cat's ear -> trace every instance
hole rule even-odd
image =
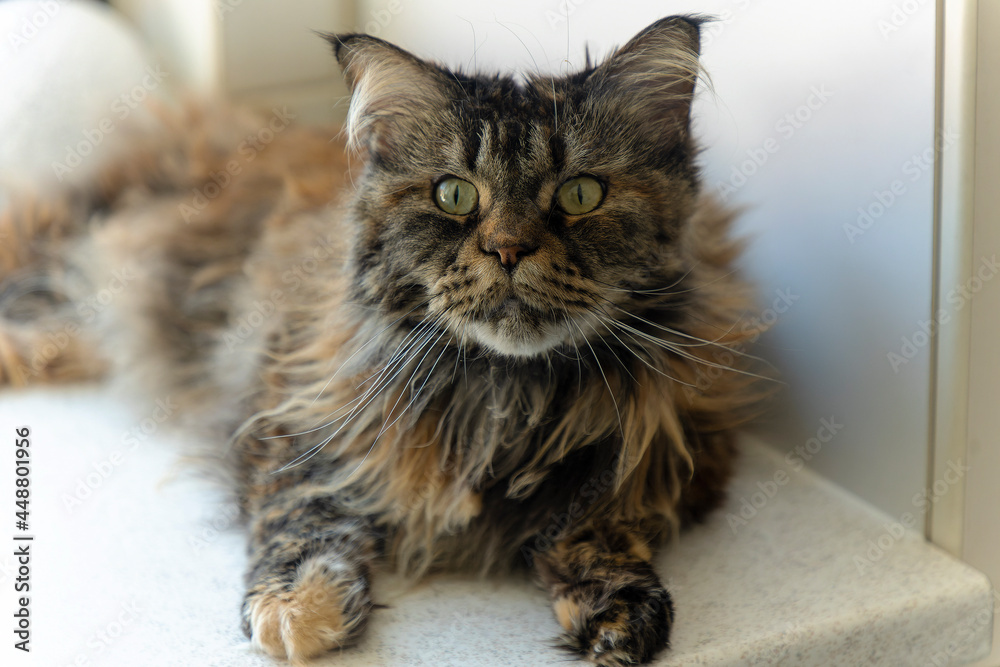
[[[406,145],[415,132],[417,136],[449,101],[449,83],[438,69],[407,52],[383,40],[364,34],[323,35],[331,44],[352,93],[347,122],[347,129],[349,146],[372,155],[388,157],[398,148]]]
[[[596,96],[625,114],[633,117],[647,128],[653,130],[664,139],[674,138],[687,132],[694,90],[700,69],[699,60],[700,26],[706,19],[699,17],[672,16],[660,20],[647,27],[595,68],[586,82]]]

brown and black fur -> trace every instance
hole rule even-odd
[[[43,215],[35,208],[12,208],[0,222],[15,249],[0,254],[12,305],[0,325],[0,379],[13,384],[131,372],[183,399],[186,411],[221,429],[252,539],[242,625],[255,644],[276,657],[304,660],[356,640],[373,608],[369,579],[381,561],[417,575],[430,569],[463,568],[489,572],[527,564],[550,593],[566,646],[599,666],[643,663],[667,645],[675,609],[651,564],[654,546],[719,505],[734,457],[731,430],[749,418],[762,395],[742,346],[755,332],[742,325],[752,297],[732,268],[740,248],[728,238],[730,216],[701,195],[688,116],[696,77],[699,19],[671,17],[651,25],[602,63],[565,78],[470,75],[443,69],[368,35],[329,36],[353,92],[347,132],[353,163],[330,133],[304,127],[283,129],[220,194],[192,215],[190,198],[235,158],[242,135],[268,119],[194,116]],[[589,214],[570,216],[553,204],[557,186],[582,173],[602,181],[605,201]],[[448,174],[476,184],[480,205],[465,217],[447,214],[433,204],[434,186]],[[121,266],[134,277],[111,306],[90,319],[79,306]],[[38,352],[68,322],[81,331],[53,355]],[[45,275],[45,294],[26,297],[17,288],[30,275]],[[525,251],[513,265],[496,251],[512,245]]]

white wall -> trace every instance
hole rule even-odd
[[[353,29],[355,5],[348,0],[127,0],[111,0],[111,4],[133,23],[180,88],[210,95],[222,93],[239,102],[266,110],[276,104],[289,107],[299,122],[326,123],[344,118],[346,105],[339,104],[348,94],[329,46],[314,31],[341,32]]]
[[[907,512],[919,518],[922,504],[913,500],[927,485],[929,345],[919,346],[930,310],[932,238],[932,168],[911,157],[933,146],[934,8],[931,1],[913,2],[913,14],[893,13],[894,0],[845,0],[836,4],[778,0],[718,0],[614,3],[595,0],[513,0],[503,3],[471,3],[466,0],[364,0],[357,21],[414,52],[449,63],[490,68],[572,70],[582,65],[585,40],[598,56],[666,13],[702,12],[723,18],[707,28],[702,51],[716,94],[703,90],[696,108],[697,129],[707,148],[702,158],[706,186],[715,191],[731,180],[730,204],[747,207],[741,229],[755,238],[745,265],[760,286],[763,316],[780,291],[795,299],[762,343],[761,351],[782,369],[789,387],[779,413],[763,428],[781,451],[804,446],[828,418],[843,426],[809,464],[898,518]],[[857,225],[859,207],[879,210],[878,193],[890,191],[895,180],[898,194],[870,226],[849,238],[845,225]],[[892,368],[888,353],[902,354],[903,339],[918,335],[912,358]],[[784,117],[798,112],[805,121],[793,124]],[[744,167],[749,178],[733,177],[733,169]],[[748,150],[764,164],[753,165]]]

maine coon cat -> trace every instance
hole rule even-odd
[[[232,113],[192,111],[161,136],[145,142],[84,186],[5,212],[0,225],[8,240],[0,251],[0,269],[8,287],[0,323],[0,381],[14,384],[94,378],[109,372],[137,376],[218,434],[217,464],[230,470],[251,536],[242,626],[255,645],[279,659],[303,660],[355,641],[374,608],[369,581],[382,562],[412,573],[458,568],[489,572],[527,565],[550,594],[566,647],[601,666],[646,662],[668,645],[675,609],[650,560],[656,545],[719,505],[734,457],[732,429],[750,417],[762,394],[742,345],[755,333],[742,323],[752,297],[732,267],[740,249],[727,235],[731,217],[701,194],[689,118],[698,67],[699,18],[669,17],[652,24],[600,63],[564,77],[467,74],[429,63],[370,35],[328,36],[352,91],[346,134],[351,159],[331,132]],[[111,304],[93,301],[116,272],[129,278]]]

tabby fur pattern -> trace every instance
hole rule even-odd
[[[262,118],[216,109],[163,114],[164,132],[141,143],[89,183],[7,210],[0,219],[0,275],[6,282],[0,324],[0,381],[14,385],[132,375],[179,404],[183,413],[220,433],[216,462],[231,471],[251,536],[243,627],[256,646],[279,658],[301,661],[355,641],[373,610],[370,579],[382,563],[413,574],[458,568],[488,573],[529,565],[550,594],[566,647],[600,666],[646,662],[669,643],[674,607],[652,564],[653,548],[720,504],[734,459],[733,430],[752,416],[764,394],[744,345],[759,332],[744,324],[753,294],[733,270],[741,248],[728,234],[732,216],[701,194],[689,116],[697,76],[700,18],[670,17],[652,24],[602,62],[565,77],[467,74],[429,63],[371,35],[327,36],[353,90],[346,133],[284,124],[280,110]],[[596,178],[605,190],[601,205],[582,215],[569,215],[554,202],[559,185],[579,175]],[[450,215],[435,204],[435,189],[445,176],[475,184],[479,204],[467,215]],[[108,307],[97,309],[93,297],[118,277],[128,283]],[[211,188],[234,162],[241,169],[225,187]],[[52,335],[70,332],[69,343],[47,354]],[[20,289],[37,277],[46,289]]]

